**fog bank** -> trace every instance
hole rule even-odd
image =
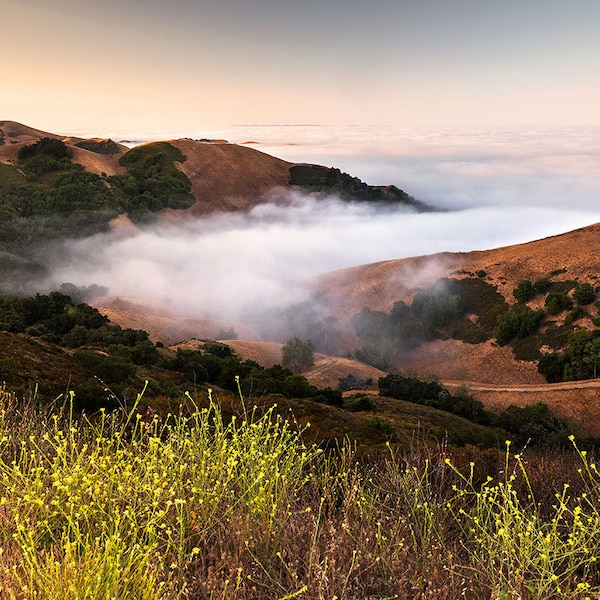
[[[299,195],[291,196],[289,207],[266,203],[245,214],[227,214],[173,225],[147,228],[128,235],[113,232],[82,241],[70,242],[55,255],[49,286],[67,281],[82,286],[94,284],[108,287],[112,295],[151,298],[187,314],[232,319],[260,307],[302,299],[302,284],[315,276],[331,270],[390,259],[444,252],[481,250],[543,238],[600,221],[600,130],[522,131],[442,131],[352,127],[346,128],[253,126],[187,133],[188,137],[225,138],[235,142],[259,142],[254,147],[290,161],[318,163],[339,168],[374,185],[392,184],[443,211],[417,214],[404,209],[382,211],[366,204],[345,203],[334,198],[320,201]]]
[[[414,213],[405,209],[380,211],[367,205],[351,204],[333,199],[323,201],[297,196],[290,206],[264,204],[245,214],[236,213],[165,226],[156,226],[129,233],[113,232],[70,243],[61,249],[52,270],[53,283],[68,282],[85,286],[95,284],[108,287],[111,295],[147,297],[187,313],[218,318],[236,318],[249,307],[298,301],[303,283],[320,274],[336,269],[390,259],[448,251],[465,251],[495,247],[505,242],[514,243],[530,240],[533,222],[537,236],[543,237],[553,232],[558,221],[568,228],[576,228],[592,221],[596,215],[549,208],[536,209],[485,207],[435,213]]]

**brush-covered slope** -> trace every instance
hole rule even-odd
[[[378,318],[382,329],[373,335],[385,338],[394,326],[396,331],[385,340],[390,348],[388,368],[418,374],[437,373],[441,378],[496,383],[534,383],[546,380],[538,371],[538,361],[546,354],[569,348],[569,334],[585,326],[593,337],[599,312],[596,295],[600,270],[600,224],[529,243],[490,250],[465,253],[447,253],[389,261],[346,269],[323,275],[315,283],[315,288],[345,331],[354,335],[353,349],[375,344],[375,339],[369,339]],[[526,327],[512,335],[498,330],[499,324],[517,319],[532,320],[529,334]],[[591,299],[585,303],[577,301],[577,291],[583,284],[591,289]],[[523,282],[531,284],[531,294],[519,301],[515,292]]]
[[[55,182],[56,174],[71,171],[74,164],[83,166],[83,170],[102,178],[104,184],[114,195],[112,206],[120,213],[131,213],[138,218],[166,209],[187,210],[190,214],[199,216],[218,211],[247,210],[261,202],[276,200],[283,191],[302,190],[312,193],[335,194],[349,200],[395,202],[423,210],[427,207],[393,186],[384,187],[370,186],[334,168],[315,165],[296,165],[251,148],[221,141],[182,139],[150,143],[130,149],[109,139],[68,137],[37,130],[12,121],[0,121],[0,161],[5,167],[0,173],[0,185],[38,188],[51,187]],[[34,145],[47,138],[66,145],[64,163],[51,165],[46,159],[40,167],[45,150],[24,157],[24,147]],[[183,192],[189,194],[189,202],[170,204],[164,200],[162,191],[170,196]]]
[[[306,331],[297,333],[314,341],[318,349],[323,347],[319,336],[328,334],[329,354],[344,355],[351,351],[360,359],[384,370],[422,375],[434,374],[442,379],[507,384],[538,384],[546,382],[546,376],[538,371],[538,362],[542,356],[569,348],[569,334],[585,326],[594,336],[599,310],[596,300],[580,307],[574,297],[577,285],[588,284],[596,291],[600,269],[600,224],[592,226],[525,244],[471,253],[447,253],[389,261],[346,269],[322,275],[312,285],[319,302],[317,314],[334,320],[332,330],[326,332],[320,324],[308,322],[311,311],[307,309]],[[163,312],[160,319],[147,319],[146,324],[154,338],[173,341],[187,337],[215,336],[216,327],[198,327],[199,323],[187,323]],[[532,335],[497,341],[498,321],[523,311],[543,316]],[[143,326],[143,321],[132,321],[132,312],[123,310],[115,303],[102,305],[116,322],[129,326]],[[458,295],[460,310],[444,322],[431,313],[436,302],[453,301]],[[529,281],[538,289],[527,302],[518,302],[514,292],[522,281]],[[554,311],[551,299],[556,296],[567,298],[568,307]],[[238,331],[243,339],[259,339],[250,330]]]

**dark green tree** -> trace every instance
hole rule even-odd
[[[534,286],[530,280],[525,279],[520,281],[517,286],[513,291],[513,295],[518,302],[524,303],[530,300],[534,294]]]
[[[547,297],[545,301],[545,306],[548,314],[554,316],[565,310],[567,310],[572,307],[572,301],[566,294],[562,293],[550,293]]]
[[[299,372],[308,368],[314,365],[314,346],[311,340],[303,340],[298,337],[293,337],[288,340],[282,348],[282,363],[283,367],[295,372]]]
[[[596,298],[596,293],[593,287],[590,283],[585,282],[577,284],[573,292],[573,297],[579,305],[587,305],[591,303]]]

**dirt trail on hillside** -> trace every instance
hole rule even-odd
[[[572,390],[588,388],[600,388],[600,379],[593,380],[562,382],[550,384],[533,384],[525,385],[521,384],[515,385],[496,385],[466,381],[451,381],[449,380],[441,381],[441,384],[446,387],[454,387],[467,386],[469,390],[484,391],[512,392],[529,393],[544,393],[559,390]]]
[[[486,408],[501,411],[512,405],[521,407],[540,402],[546,404],[554,415],[574,421],[579,429],[579,435],[600,437],[600,379],[592,380],[565,382],[550,384],[518,384],[512,385],[481,383],[467,381],[441,380],[442,385],[452,390],[462,385],[466,386],[472,397],[482,402]]]

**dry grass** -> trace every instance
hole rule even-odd
[[[207,599],[392,599],[584,599],[598,593],[600,581],[596,562],[600,557],[600,477],[593,459],[584,452],[555,455],[478,452],[471,448],[455,453],[442,445],[433,450],[416,446],[406,455],[389,449],[368,461],[358,461],[350,446],[328,454],[302,442],[302,433],[294,431],[271,412],[245,411],[245,417],[225,423],[216,405],[200,410],[189,395],[186,400],[191,413],[161,419],[120,412],[77,421],[71,412],[58,416],[20,407],[14,396],[2,389],[0,417],[0,582],[3,597],[16,600],[42,599],[119,598],[136,600]],[[237,406],[244,411],[245,399],[237,398]]]

